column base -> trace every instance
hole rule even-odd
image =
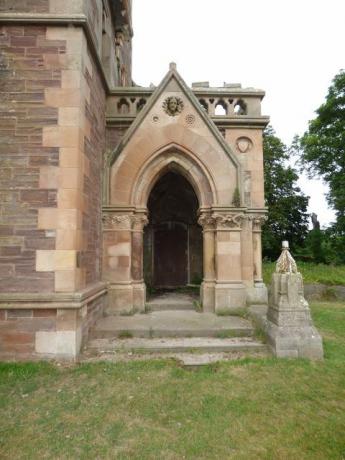
[[[260,305],[262,304],[267,305],[268,301],[268,294],[266,285],[262,282],[254,282],[254,286],[252,287],[248,287],[246,288],[247,294],[247,305]]]
[[[246,290],[245,286],[241,283],[216,283],[215,288],[215,310],[216,314],[222,315],[226,314],[230,315],[237,310],[246,306]]]
[[[124,315],[133,313],[133,299],[133,288],[132,284],[110,284],[108,287],[108,304],[105,311],[105,315],[119,315],[124,314]]]
[[[200,288],[200,298],[202,307],[204,312],[210,312],[214,313],[215,311],[215,282],[209,281],[203,281]]]
[[[146,286],[144,282],[139,282],[141,283],[133,283],[133,305],[134,311],[139,312],[145,312],[146,296]]]

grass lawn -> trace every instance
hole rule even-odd
[[[306,262],[297,261],[298,270],[302,273],[303,277],[304,283],[319,283],[329,285],[345,285],[345,265],[335,266],[326,265],[322,264],[314,264]],[[276,263],[274,262],[263,262],[263,275],[264,281],[268,286],[270,283],[272,274],[275,269]]]
[[[328,459],[345,459],[345,305],[338,303],[316,303],[312,306],[314,320],[324,337],[326,359],[322,362],[311,362],[303,360],[247,359],[208,366],[196,371],[184,370],[172,361],[146,361],[87,364],[69,367],[57,367],[46,363],[0,364],[0,459],[7,459],[197,459]]]

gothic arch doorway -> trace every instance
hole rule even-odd
[[[197,215],[199,204],[195,191],[186,178],[177,172],[169,171],[161,176],[152,189],[148,198],[149,224],[144,231],[144,277],[147,285],[158,289],[163,288],[171,289],[185,286],[189,284],[198,284],[202,281],[203,269],[203,243],[202,230],[197,221]]]

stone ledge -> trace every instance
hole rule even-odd
[[[107,284],[103,282],[99,282],[92,285],[79,292],[69,293],[0,293],[0,309],[45,309],[49,308],[53,309],[57,308],[70,309],[77,309],[81,308],[86,304],[107,293]]]

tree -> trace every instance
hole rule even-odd
[[[343,234],[345,242],[345,71],[341,70],[334,78],[330,87],[329,87],[325,102],[315,111],[317,115],[315,119],[309,122],[309,127],[302,137],[295,140],[294,147],[300,151],[302,163],[311,177],[316,175],[322,177],[329,187],[329,191],[326,196],[328,203],[336,212],[337,220],[334,230],[341,239]]]
[[[285,164],[289,157],[287,148],[283,143],[276,135],[272,127],[267,127],[264,132],[264,138],[263,143],[264,149],[264,168],[265,190],[266,205],[268,206],[268,219],[263,228],[263,251],[264,257],[274,260],[279,256],[281,249],[281,244],[282,240],[288,240],[290,244],[292,251],[296,252],[304,243],[308,230],[308,219],[307,208],[309,198],[304,195],[296,184],[298,176],[295,170],[290,166]]]

